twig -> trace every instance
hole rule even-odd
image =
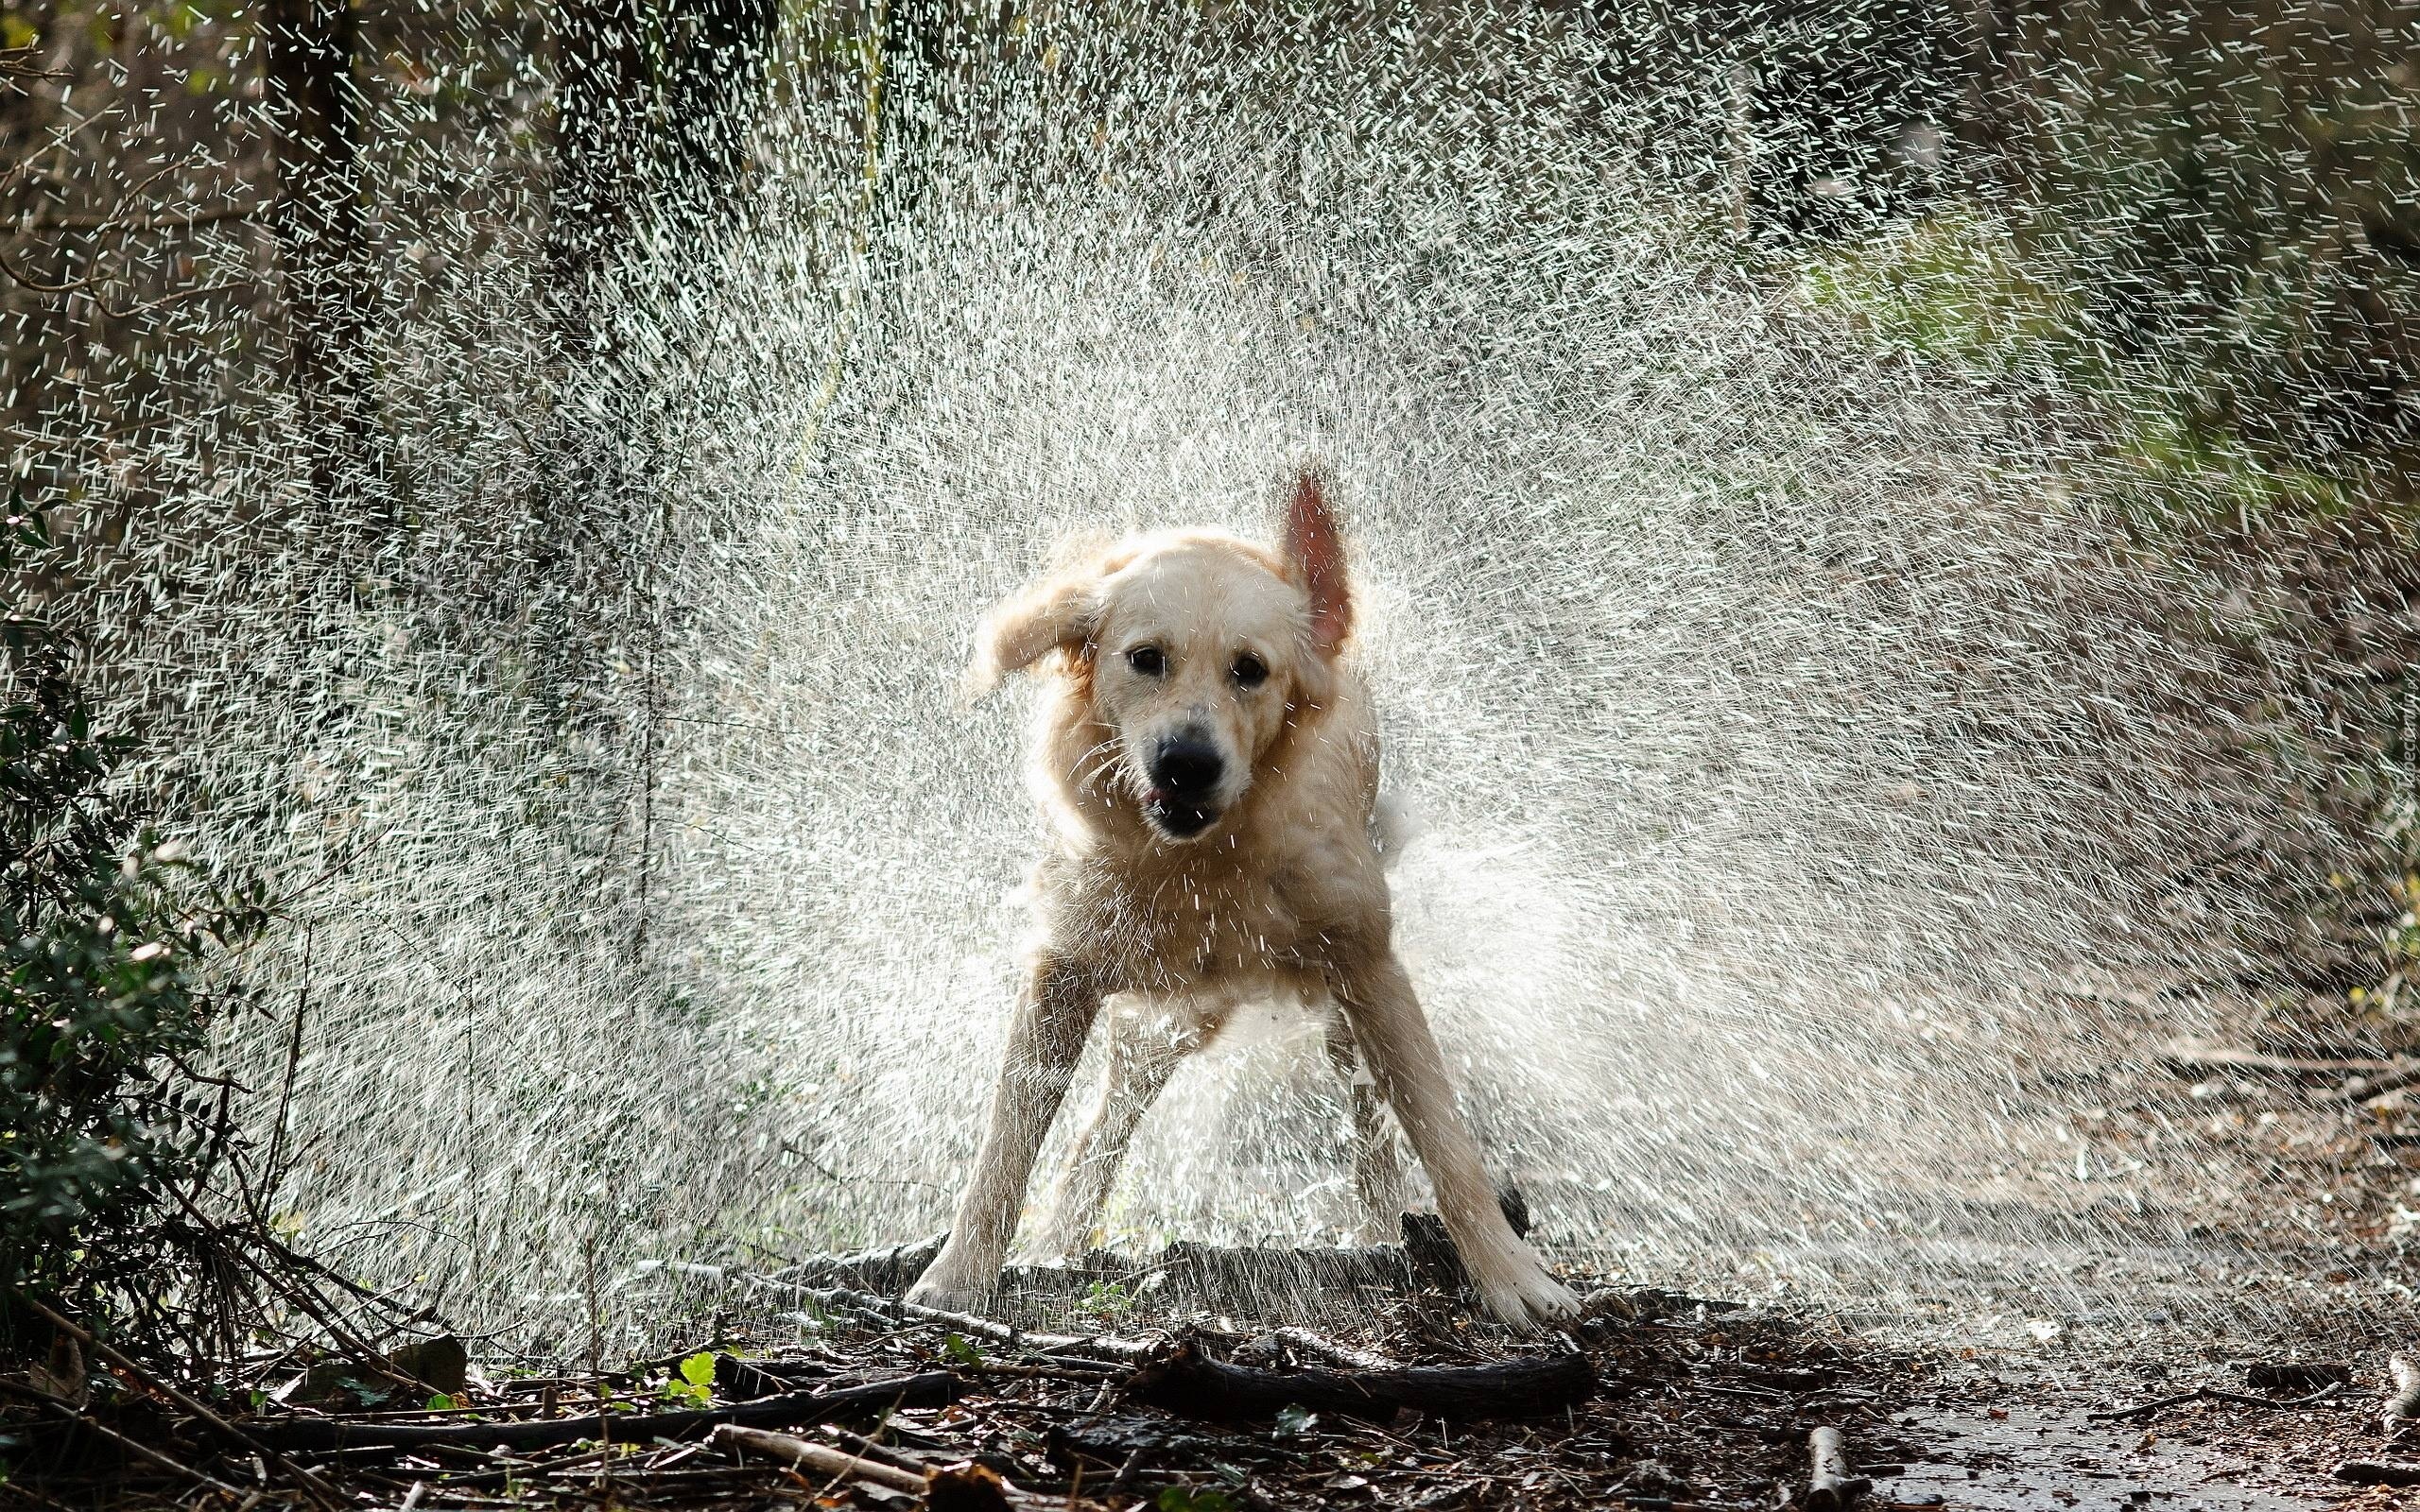
[[[1104,1366],[1096,1368],[1088,1364],[1071,1363],[1065,1366],[1043,1365],[998,1364],[986,1362],[978,1365],[953,1366],[967,1373],[983,1376],[1057,1380],[1080,1383],[1094,1383],[1122,1379],[1126,1372],[1122,1368]]]
[[[0,254],[0,271],[21,286],[37,293],[55,295],[62,295],[81,291],[92,286],[95,275],[89,271],[68,283],[53,284],[37,280],[27,275],[4,256]]]
[[[36,1402],[87,1430],[113,1442],[128,1452],[179,1477],[233,1496],[242,1496],[241,1489],[116,1432],[65,1400],[16,1382],[0,1379],[0,1393]]]
[[[438,1389],[433,1383],[413,1377],[397,1366],[382,1351],[375,1349],[331,1316],[320,1298],[304,1284],[281,1284],[282,1279],[252,1256],[241,1243],[227,1243],[222,1247],[286,1301],[295,1306],[326,1332],[332,1341],[366,1366],[398,1384],[427,1393]],[[172,1185],[167,1189],[193,1223],[216,1239],[224,1237],[181,1188]]]
[[[2207,1045],[2191,1041],[2176,1041],[2162,1047],[2157,1057],[2169,1070],[2191,1074],[2228,1071],[2290,1076],[2322,1077],[2354,1074],[2390,1074],[2407,1069],[2405,1062],[2375,1057],[2321,1057],[2283,1056],[2232,1047]]]
[[[605,1391],[601,1369],[601,1325],[598,1308],[596,1276],[596,1235],[592,1231],[586,1238],[584,1245],[584,1290],[586,1319],[588,1327],[587,1362],[591,1391],[596,1400],[600,1441],[605,1438]]]
[[[765,1427],[797,1426],[838,1414],[899,1405],[940,1406],[959,1399],[966,1387],[947,1371],[932,1371],[820,1391],[792,1393],[726,1406],[658,1414],[426,1424],[295,1418],[259,1424],[260,1434],[286,1447],[308,1452],[375,1444],[404,1450],[446,1445],[515,1450],[556,1447],[593,1437],[601,1441],[648,1443],[658,1437],[676,1437],[728,1423]]]
[[[2411,1062],[2395,1069],[2354,1080],[2343,1088],[2342,1097],[2344,1102],[2359,1103],[2420,1083],[2420,1062]]]
[[[95,231],[148,231],[244,219],[261,214],[264,207],[253,205],[220,207],[206,211],[162,211],[142,216],[110,214],[43,217],[31,221],[27,229],[35,231],[90,230]]]
[[[878,1297],[843,1288],[813,1288],[799,1286],[798,1293],[821,1301],[837,1302],[889,1321],[905,1320],[940,1326],[1019,1348],[1030,1348],[1040,1351],[1088,1356],[1121,1364],[1140,1364],[1156,1356],[1164,1347],[1155,1343],[1105,1337],[1034,1333],[974,1315]]]
[[[755,1454],[797,1467],[807,1467],[822,1473],[872,1482],[895,1490],[921,1494],[925,1488],[925,1477],[786,1435],[725,1423],[715,1429],[708,1442],[739,1459],[745,1454]]]
[[[345,1501],[313,1471],[298,1464],[218,1415],[210,1407],[149,1372],[129,1357],[23,1291],[14,1294],[25,1306],[92,1350],[112,1362],[135,1381],[160,1393],[224,1437],[253,1453],[263,1455],[301,1485],[314,1498],[341,1507]]]
[[[264,1165],[264,1174],[268,1185],[268,1194],[273,1200],[277,1187],[283,1184],[281,1164],[287,1129],[287,1119],[302,1048],[311,981],[312,959],[316,935],[316,919],[306,925],[295,1014],[269,1147]]]

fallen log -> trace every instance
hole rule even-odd
[[[1559,1410],[1589,1399],[1598,1384],[1586,1356],[1571,1353],[1473,1366],[1420,1366],[1383,1370],[1270,1369],[1231,1365],[1209,1358],[1190,1337],[1169,1354],[1142,1366],[1126,1384],[1129,1398],[1184,1416],[1226,1419],[1270,1418],[1288,1405],[1383,1420],[1407,1408],[1444,1418],[1478,1418],[1533,1416]]]
[[[517,1450],[561,1446],[590,1438],[646,1443],[659,1437],[679,1438],[726,1424],[752,1427],[790,1427],[837,1416],[881,1411],[895,1405],[925,1407],[948,1404],[968,1388],[947,1371],[933,1371],[825,1390],[786,1394],[723,1407],[645,1415],[585,1414],[555,1419],[419,1424],[306,1418],[253,1423],[253,1435],[274,1448],[294,1452],[372,1446],[402,1448],[441,1445]]]
[[[1250,1340],[1236,1349],[1231,1355],[1235,1363],[1256,1366],[1285,1366],[1290,1354],[1305,1356],[1346,1370],[1385,1370],[1400,1367],[1395,1361],[1325,1338],[1305,1328],[1282,1327]]]
[[[2420,1465],[2407,1462],[2351,1460],[2338,1465],[2333,1471],[2334,1479],[2346,1484],[2397,1486],[2420,1486]]]
[[[1810,1469],[1808,1486],[1802,1503],[1808,1512],[1836,1512],[1865,1488],[1866,1483],[1850,1476],[1842,1435],[1838,1427],[1816,1427],[1809,1435]]]
[[[2352,1373],[2349,1367],[2341,1364],[2289,1361],[2264,1361],[2248,1364],[2245,1372],[2246,1384],[2256,1389],[2310,1391],[2351,1384]]]
[[[742,1462],[752,1456],[833,1478],[867,1482],[892,1490],[920,1495],[935,1512],[994,1512],[1024,1503],[1030,1499],[986,1467],[968,1461],[932,1467],[919,1473],[790,1435],[724,1423],[715,1430],[708,1442]]]
[[[2408,1357],[2397,1355],[2390,1359],[2389,1367],[2395,1388],[2385,1402],[2381,1412],[2381,1424],[2386,1437],[2392,1441],[2401,1436],[2420,1415],[2420,1366]]]
[[[917,1242],[838,1255],[810,1256],[765,1280],[803,1287],[839,1286],[881,1293],[902,1293],[934,1261],[947,1236],[939,1234]]]

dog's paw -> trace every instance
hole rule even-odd
[[[1527,1331],[1561,1325],[1579,1315],[1581,1300],[1566,1287],[1553,1278],[1532,1253],[1510,1258],[1490,1276],[1474,1278],[1475,1289],[1484,1309],[1498,1321],[1518,1330]]]
[[[973,1314],[985,1298],[986,1289],[978,1285],[962,1285],[926,1276],[909,1288],[903,1299],[910,1305],[939,1311],[962,1314]]]

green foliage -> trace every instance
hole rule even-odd
[[[946,1334],[942,1343],[942,1352],[950,1361],[970,1367],[980,1367],[985,1359],[977,1349],[959,1333],[953,1332]]]
[[[213,1018],[236,999],[212,984],[210,954],[257,933],[268,916],[259,885],[230,890],[150,825],[115,776],[137,746],[130,734],[103,728],[78,681],[78,644],[37,607],[73,569],[39,515],[13,498],[0,548],[6,680],[0,733],[0,1285],[49,1296],[81,1311],[159,1313],[175,1288],[191,1234],[169,1199],[170,1188],[194,1185],[227,1148],[227,1088],[195,1071]]]
[[[1223,1491],[1206,1488],[1200,1489],[1180,1486],[1172,1486],[1163,1489],[1152,1503],[1158,1512],[1234,1512],[1234,1503]]]
[[[2065,370],[2101,368],[2098,355],[2073,337],[2079,320],[2074,300],[2030,271],[2009,225],[1999,218],[1965,210],[1953,210],[1897,225],[1862,240],[1821,250],[1798,268],[1799,294],[1811,305],[1851,315],[1881,344],[1926,357],[2005,372],[2050,361]]]
[[[1080,1310],[1098,1316],[1116,1317],[1132,1312],[1135,1305],[1136,1298],[1122,1282],[1112,1280],[1094,1280],[1077,1303]]]
[[[2035,211],[2022,230],[2033,252],[2053,265],[2074,267],[2094,337],[2127,352],[2159,352],[2176,387],[2176,401],[2194,428],[2317,455],[2347,448],[2411,455],[2420,441],[2420,412],[2411,407],[2420,354],[2420,132],[2413,125],[2409,19],[2350,21],[2335,9],[2259,2],[2232,6],[2078,8],[2048,16],[2042,48],[2058,60],[2063,88],[2033,102],[2036,124],[2019,158]]]
[[[716,1378],[716,1354],[709,1349],[690,1355],[679,1363],[676,1376],[666,1380],[661,1393],[666,1400],[684,1400],[701,1407],[711,1405],[713,1385]]]
[[[2274,518],[2309,519],[2343,516],[2363,486],[2362,470],[2342,455],[2330,460],[2345,476],[2324,472],[2312,460],[2246,438],[2223,415],[2178,395],[2169,364],[2114,347],[2098,335],[2090,314],[2005,217],[1953,208],[1807,256],[1796,269],[1797,293],[1811,306],[1851,318],[1878,346],[1996,377],[2047,381],[2093,403],[2103,432],[2102,466],[2090,475],[2103,503],[2140,522],[2184,532]]]

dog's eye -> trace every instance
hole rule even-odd
[[[1232,665],[1231,672],[1236,681],[1244,688],[1255,688],[1265,681],[1269,674],[1268,665],[1258,657],[1251,653],[1244,653],[1237,656]]]
[[[1130,649],[1125,656],[1131,668],[1139,675],[1157,678],[1165,672],[1165,659],[1161,648],[1151,645],[1139,645]]]

